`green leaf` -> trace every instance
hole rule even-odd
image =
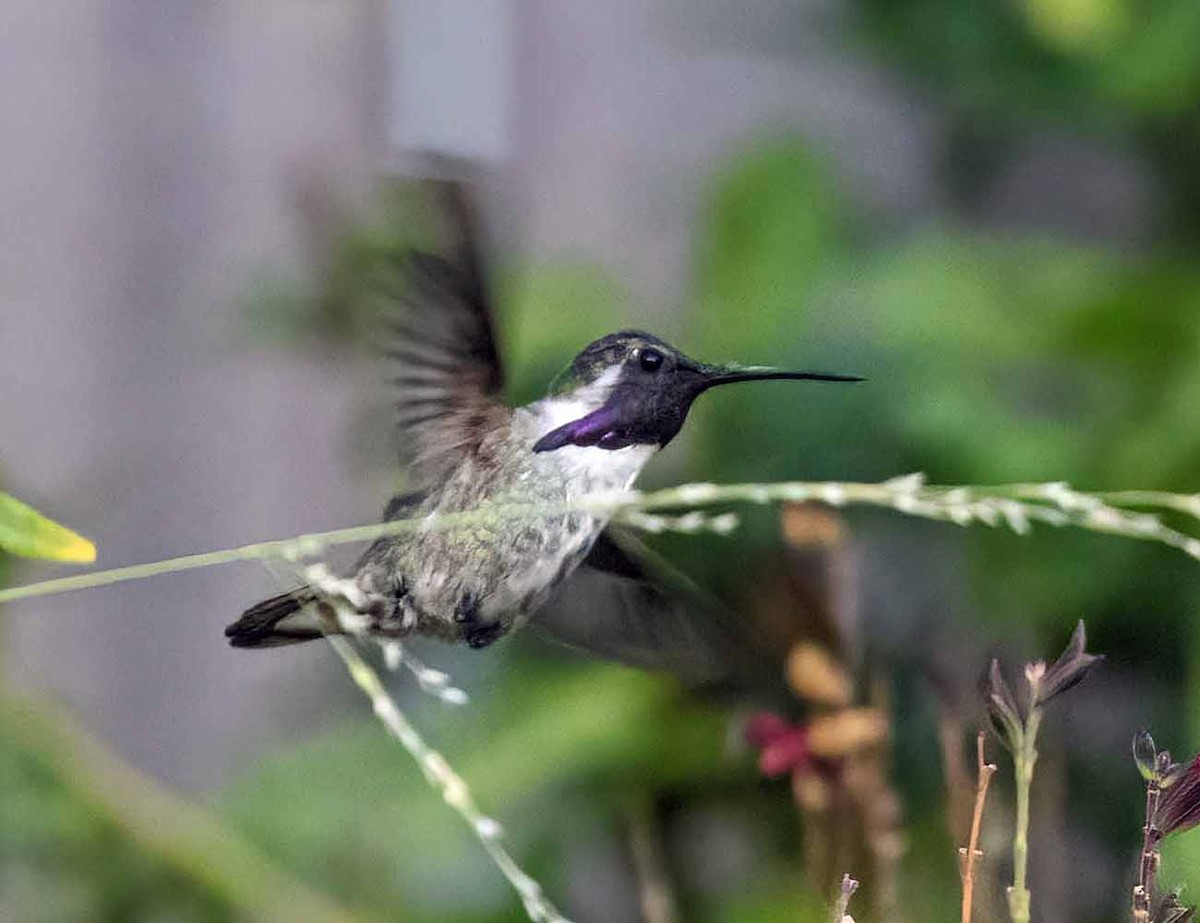
[[[0,548],[21,556],[77,563],[93,563],[96,558],[96,549],[92,542],[63,526],[56,523],[6,493],[0,492]]]
[[[799,330],[815,282],[839,250],[843,209],[824,166],[801,140],[782,138],[749,149],[721,171],[707,201],[699,252],[697,324],[708,359],[773,362],[779,357],[780,329]],[[725,356],[721,351],[736,348],[739,354]]]
[[[517,404],[543,397],[547,385],[565,362],[586,343],[623,326],[631,326],[634,318],[620,308],[628,301],[621,287],[601,270],[586,263],[557,260],[544,262],[503,276],[499,290],[500,318],[499,328],[510,397]]]

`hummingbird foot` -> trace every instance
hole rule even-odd
[[[421,617],[409,595],[407,581],[400,578],[391,583],[385,593],[374,592],[368,597],[362,611],[370,618],[372,632],[388,638],[403,638],[413,633]]]
[[[494,621],[484,619],[480,613],[481,601],[478,595],[468,591],[460,598],[454,614],[454,621],[459,627],[460,638],[470,647],[476,649],[488,646],[507,633],[507,627],[499,620]]]

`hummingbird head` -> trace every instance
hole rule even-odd
[[[692,359],[655,336],[637,331],[622,331],[601,338],[588,345],[552,383],[550,401],[564,401],[578,407],[580,416],[546,433],[533,446],[535,452],[552,451],[569,445],[598,447],[612,451],[634,445],[666,446],[679,431],[695,398],[714,386],[743,381],[778,379],[836,381],[860,381],[858,377],[783,370],[766,366],[710,365]]]

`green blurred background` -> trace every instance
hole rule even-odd
[[[621,326],[650,327],[696,356],[856,372],[870,381],[852,389],[752,386],[707,396],[642,484],[790,479],[876,480],[922,470],[937,484],[1067,480],[1080,488],[1198,490],[1200,381],[1200,7],[1191,0],[762,0],[742,5],[620,2],[590,10],[551,3],[267,3],[259,10],[115,3],[69,13],[20,2],[0,51],[14,66],[2,99],[18,117],[4,162],[0,346],[4,486],[95,539],[108,565],[372,520],[394,482],[382,389],[355,336],[353,304],[361,261],[410,221],[379,179],[407,169],[406,151],[433,148],[485,161],[502,338],[514,401],[529,401],[584,342]],[[0,614],[5,693],[0,721],[0,919],[21,921],[364,920],[497,921],[523,919],[513,893],[404,755],[383,735],[326,650],[229,652],[219,630],[240,607],[274,588],[270,576],[247,568],[10,607]],[[1034,804],[1033,881],[1035,920],[1123,919],[1143,800],[1127,744],[1140,725],[1181,756],[1200,747],[1200,568],[1169,550],[1113,538],[1043,530],[1027,538],[851,511],[861,665],[889,689],[893,783],[903,805],[902,920],[957,919],[957,874],[937,732],[943,707],[974,721],[972,683],[989,655],[1053,656],[1081,617],[1107,665],[1051,714]],[[414,719],[504,824],[513,848],[575,921],[640,920],[631,843],[648,828],[662,850],[683,921],[825,920],[827,898],[805,876],[801,826],[787,782],[761,778],[735,727],[753,703],[712,703],[664,678],[585,661],[518,637],[482,654],[422,648],[473,695],[469,708],[452,710],[394,683]],[[660,546],[694,576],[737,601],[780,547],[776,510],[752,510],[733,537],[671,538]],[[1183,838],[1168,857],[1166,881],[1200,880],[1200,845]],[[1001,773],[988,860],[1003,878],[1008,783]],[[3,559],[5,581],[34,580],[42,571]]]

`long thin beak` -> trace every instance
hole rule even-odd
[[[701,391],[714,386],[745,381],[770,380],[808,380],[838,382],[854,382],[863,381],[863,377],[847,375],[802,371],[792,371],[764,366],[700,366],[702,376]]]

